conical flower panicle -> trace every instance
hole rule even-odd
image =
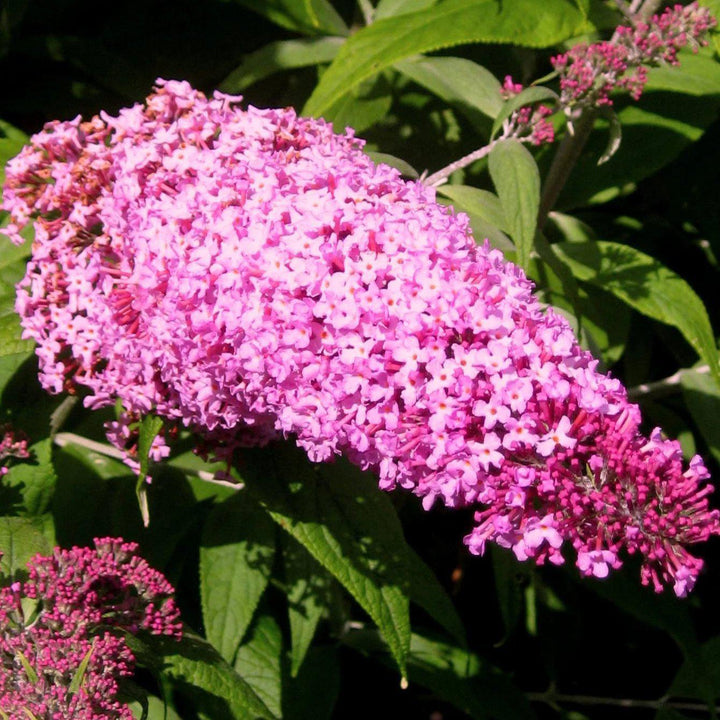
[[[685,469],[677,442],[639,433],[640,413],[618,380],[597,372],[595,360],[579,347],[565,319],[539,305],[523,272],[486,245],[475,246],[466,217],[436,203],[433,189],[402,180],[396,170],[372,163],[350,131],[338,136],[323,121],[299,118],[292,110],[239,109],[237,99],[217,93],[210,100],[185,83],[161,81],[146,102],[111,116],[51,124],[8,166],[3,205],[15,222],[5,232],[18,241],[18,227],[33,220],[36,234],[32,257],[16,301],[27,336],[37,340],[43,386],[53,392],[85,390],[87,406],[102,407],[120,399],[129,414],[110,429],[112,439],[132,455],[134,419],[149,411],[190,428],[221,450],[291,434],[313,461],[326,461],[340,453],[377,473],[382,489],[402,487],[421,497],[427,509],[437,500],[451,507],[477,506],[477,526],[466,539],[471,551],[481,553],[489,540],[511,548],[519,558],[563,563],[563,545],[573,544],[581,573],[602,577],[621,563],[620,550],[644,555],[642,581],[660,588],[669,582],[680,596],[691,588],[702,565],[684,547],[719,532],[718,512],[708,510],[706,470],[698,457]],[[168,451],[159,440],[154,451],[159,456]]]

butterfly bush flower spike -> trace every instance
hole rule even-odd
[[[181,634],[179,614],[172,597],[173,589],[164,577],[137,555],[137,545],[113,538],[96,539],[94,548],[55,549],[51,556],[37,556],[28,563],[28,579],[0,589],[0,712],[7,718],[73,718],[79,720],[132,720],[130,708],[117,698],[121,679],[133,675],[135,660],[124,638],[124,633],[145,632],[179,638]],[[37,608],[26,616],[33,600]]]
[[[465,540],[471,552],[481,554],[489,541],[511,549],[518,558],[560,564],[572,553],[581,574],[602,577],[621,565],[625,552],[641,556],[642,581],[658,590],[669,584],[679,596],[690,591],[703,564],[686,547],[720,532],[719,513],[708,506],[707,472],[699,457],[684,465],[679,444],[655,431],[648,439],[640,431],[641,415],[618,380],[599,372],[592,356],[581,349],[565,319],[539,304],[524,273],[494,250],[473,240],[466,217],[436,203],[434,189],[403,180],[395,170],[372,162],[350,130],[339,136],[324,121],[297,117],[291,109],[240,109],[236,98],[217,93],[209,99],[183,82],[161,81],[143,105],[91,119],[51,123],[8,165],[3,204],[14,222],[5,230],[15,241],[24,223],[35,222],[33,254],[16,301],[27,337],[37,340],[41,382],[50,392],[82,392],[89,407],[104,407],[120,399],[128,415],[109,431],[120,447],[133,449],[132,422],[150,410],[175,425],[191,428],[219,453],[291,435],[313,461],[326,461],[341,453],[361,467],[375,471],[382,489],[404,488],[420,497],[424,506],[475,507],[475,526]]]

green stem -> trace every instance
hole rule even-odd
[[[599,705],[630,708],[645,708],[659,710],[665,708],[671,708],[679,710],[708,711],[708,704],[700,703],[673,701],[663,698],[656,700],[642,700],[630,698],[617,698],[582,695],[561,694],[552,692],[544,693],[527,693],[529,700],[536,702],[542,702],[552,705],[556,703],[566,703],[582,705]]]
[[[690,373],[701,374],[708,374],[711,368],[707,365],[703,365],[698,367],[690,369],[683,369],[666,378],[656,381],[639,385],[629,389],[628,394],[629,399],[636,401],[640,399],[663,396],[677,392],[680,388],[683,376]]]
[[[538,229],[542,230],[547,220],[548,214],[553,208],[573,169],[579,158],[592,130],[596,116],[596,111],[589,109],[583,112],[577,120],[573,122],[573,133],[566,132],[559,145],[543,185],[538,216]]]
[[[429,176],[423,180],[424,185],[431,187],[436,187],[444,183],[447,178],[453,173],[488,155],[499,141],[506,139],[504,135],[492,141],[488,144],[455,161],[447,166]]]

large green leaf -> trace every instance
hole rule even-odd
[[[149,645],[162,655],[161,675],[183,694],[189,696],[200,711],[207,717],[228,720],[255,720],[259,718],[275,720],[276,716],[270,711],[250,685],[226,662],[210,644],[186,630],[181,641],[151,639]]]
[[[330,575],[310,554],[305,548],[290,535],[285,535],[283,546],[283,560],[288,602],[288,612],[291,640],[290,670],[293,677],[297,675],[315,634],[319,621],[329,602],[328,594],[331,581]]]
[[[246,639],[239,648],[234,664],[236,670],[253,689],[266,705],[275,715],[280,716],[282,711],[281,695],[282,681],[281,675],[282,631],[271,615],[261,614],[254,621]]]
[[[309,35],[325,34],[330,35],[347,35],[349,31],[346,25],[328,0],[234,0],[240,4],[262,15],[273,22],[287,29]]]
[[[587,29],[587,22],[581,11],[569,0],[516,0],[500,3],[495,0],[446,0],[437,5],[426,9],[380,20],[352,35],[343,46],[332,64],[324,74],[304,109],[303,113],[317,116],[326,115],[337,100],[361,82],[404,58],[464,43],[510,43],[533,47],[547,47]]]
[[[671,91],[693,96],[720,95],[720,62],[706,50],[701,53],[693,54],[688,52],[682,53],[680,65],[663,65],[649,70],[646,91]]]
[[[498,143],[491,152],[489,158],[489,170],[503,209],[503,214],[517,251],[517,262],[522,268],[527,270],[536,229],[540,197],[540,175],[534,159],[528,150],[517,140],[505,140]]]
[[[464,113],[478,130],[487,130],[489,125],[487,118],[494,118],[503,106],[500,83],[493,74],[480,65],[464,58],[454,57],[430,57],[420,56],[397,61],[393,67],[416,83],[429,90]]]
[[[345,587],[381,630],[401,673],[405,677],[410,635],[407,556],[406,546],[398,518],[387,497],[378,490],[373,480],[344,461],[315,467],[309,464],[303,453],[284,443],[270,449],[247,454],[253,460],[245,466],[249,488],[279,525],[299,542]]]
[[[334,716],[333,711],[340,687],[341,677],[341,665],[337,648],[330,646],[316,646],[310,649],[297,677],[288,679],[283,689],[283,720],[331,720]]]
[[[0,572],[0,579],[6,581],[15,577],[18,572],[22,573],[25,569],[26,564],[36,553],[48,554],[51,550],[54,539],[52,520],[47,516],[33,518],[11,517],[0,517]]]
[[[4,486],[10,488],[17,488],[22,498],[22,513],[34,516],[43,514],[47,512],[53,497],[56,483],[56,476],[52,460],[52,443],[50,439],[46,438],[30,446],[31,459],[13,465],[2,480]]]
[[[244,491],[240,491],[226,501],[217,505],[208,516],[203,531],[200,552],[200,589],[206,636],[228,662],[232,662],[238,647],[251,621],[256,608],[269,580],[275,551],[274,525],[265,512]]]
[[[718,367],[718,354],[713,333],[705,307],[688,283],[653,258],[631,247],[613,242],[600,241],[578,243],[564,242],[554,246],[563,261],[570,267],[577,278],[597,286],[611,293],[644,315],[677,328],[705,362],[710,366],[716,378],[720,379],[720,371]]]
[[[334,127],[337,132],[344,132],[345,128],[350,127],[359,133],[385,118],[392,105],[392,91],[390,85],[384,75],[378,75],[352,89],[352,91],[342,96],[333,106],[329,115],[332,119]]]
[[[281,71],[332,62],[345,39],[341,37],[318,37],[277,41],[266,45],[245,57],[240,65],[225,78],[220,85],[220,91],[231,93],[236,93],[271,75]]]

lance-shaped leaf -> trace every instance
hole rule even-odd
[[[200,552],[200,590],[206,637],[228,662],[232,662],[238,647],[251,621],[259,601],[267,586],[272,567],[275,550],[275,527],[263,509],[244,491],[240,491],[226,501],[217,505],[209,514],[203,530]]]
[[[290,30],[311,35],[327,34],[336,35],[347,35],[349,31],[343,20],[328,0],[235,0],[235,1],[275,23]]]
[[[613,242],[599,241],[575,243],[565,242],[554,246],[563,261],[570,267],[577,278],[597,286],[613,294],[644,315],[677,328],[705,362],[709,365],[715,378],[720,381],[720,370],[718,366],[718,354],[711,325],[704,305],[687,282],[653,258],[631,247]]]
[[[586,19],[580,10],[564,0],[516,0],[500,3],[495,0],[447,0],[437,5],[419,11],[379,20],[360,30],[349,38],[323,76],[305,107],[303,113],[316,116],[325,115],[341,97],[362,81],[405,58],[439,49],[467,43],[509,43],[532,47],[544,47],[553,45],[588,28]]]
[[[267,77],[278,72],[325,63],[332,61],[344,41],[342,37],[320,37],[286,40],[270,43],[245,57],[240,65],[225,78],[220,85],[220,91],[231,93],[238,92]]]
[[[341,462],[313,467],[301,452],[287,445],[279,445],[267,450],[248,453],[248,463],[244,469],[249,488],[278,524],[306,548],[352,595],[380,629],[403,676],[406,672],[406,661],[410,637],[407,556],[405,543],[397,516],[388,499],[379,492],[374,481],[347,463]]]
[[[204,717],[228,720],[275,720],[275,716],[248,683],[218,653],[212,646],[200,637],[184,631],[182,640],[178,642],[173,640],[150,638],[147,645],[161,656],[162,663],[159,671],[163,679],[171,683],[181,694],[189,696]]]
[[[150,521],[147,494],[147,478],[151,460],[150,453],[153,442],[163,427],[163,420],[156,415],[148,414],[141,419],[138,430],[138,453],[139,469],[136,490],[137,497],[144,527],[148,526]]]
[[[402,60],[394,64],[394,68],[420,85],[426,88],[451,105],[458,107],[478,129],[486,129],[489,122],[486,118],[494,118],[503,106],[500,83],[491,72],[475,62],[460,57],[430,57],[421,56]]]
[[[486,238],[492,246],[504,252],[515,252],[515,246],[506,233],[508,229],[502,205],[497,195],[488,191],[464,185],[454,185],[446,184],[438,187],[437,191],[439,195],[449,198],[456,209],[468,215],[476,243],[482,244]]]
[[[534,159],[528,150],[517,140],[504,140],[495,146],[489,156],[489,171],[502,206],[508,229],[517,249],[517,262],[522,268],[527,270],[536,230],[540,198],[540,178],[538,169]]]
[[[315,634],[318,623],[329,602],[329,595],[331,576],[305,548],[290,535],[285,535],[283,543],[283,560],[288,602],[288,615],[290,627],[291,643],[290,668],[292,677],[296,677],[298,673]]]
[[[278,624],[270,615],[260,614],[255,620],[251,627],[246,640],[238,650],[234,665],[236,670],[253,689],[265,704],[275,715],[280,716],[282,712],[281,699],[282,677],[281,679],[282,632]]]

